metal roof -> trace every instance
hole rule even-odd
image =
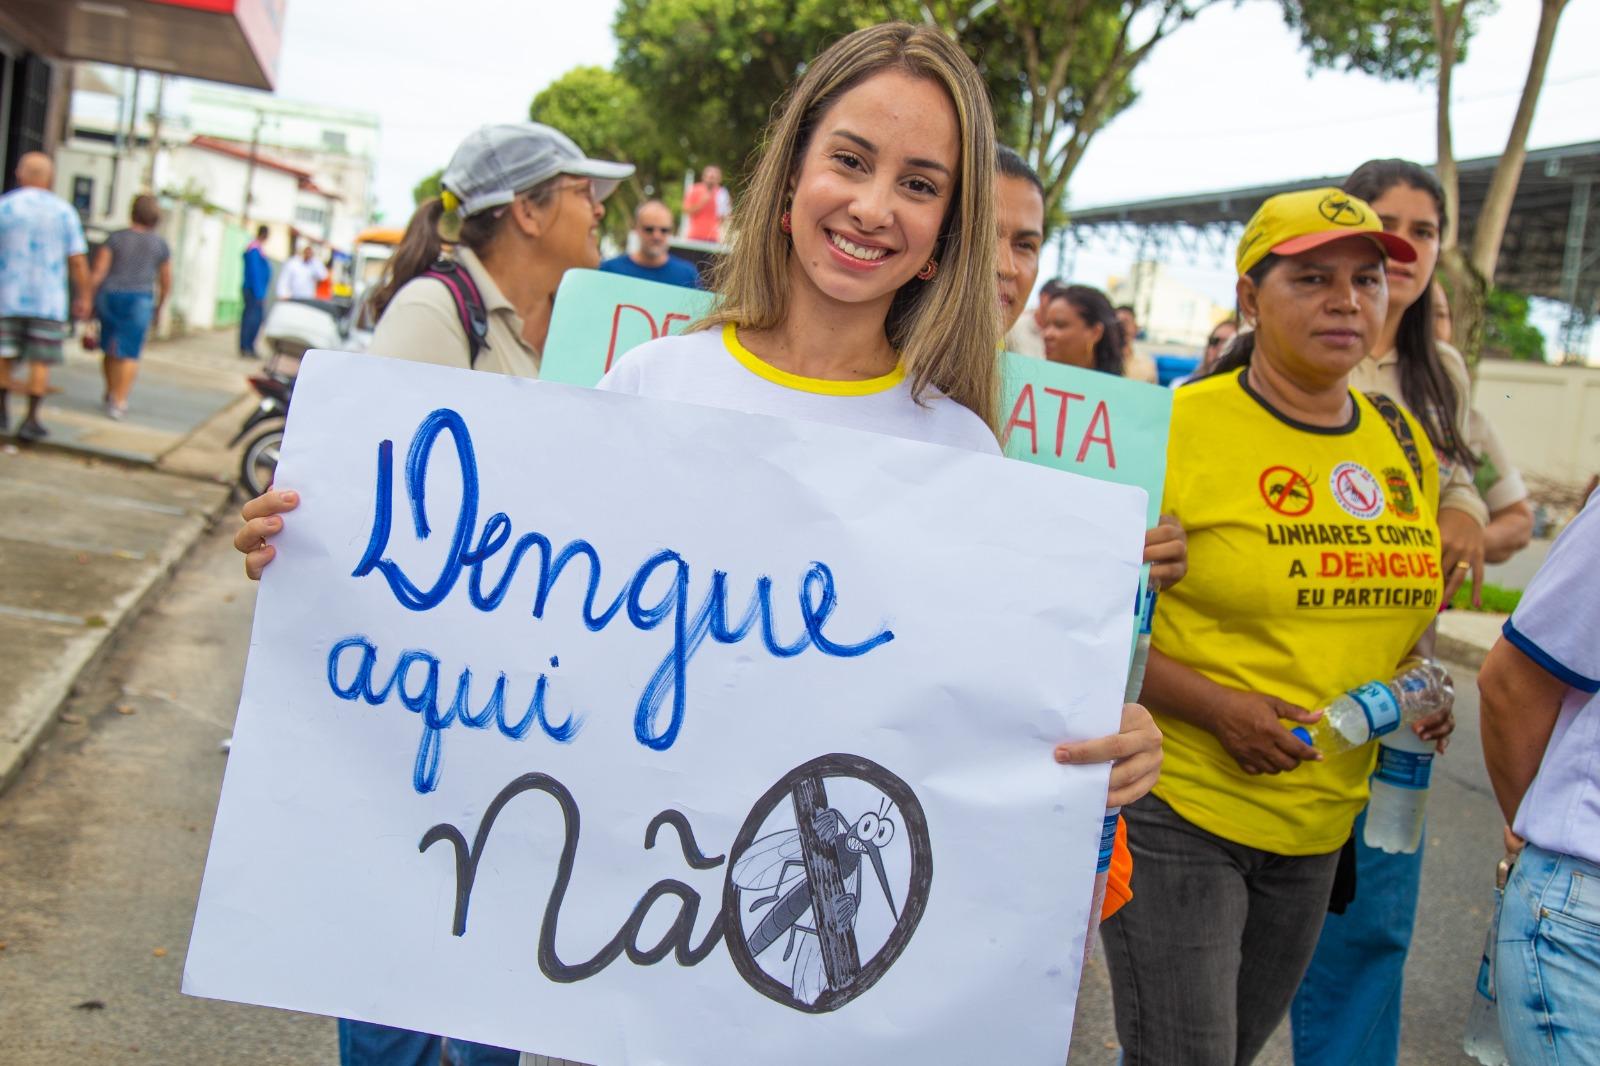
[[[1580,314],[1593,316],[1600,287],[1600,141],[1528,151],[1498,261],[1495,282],[1502,287],[1575,305]],[[1341,184],[1344,174],[1072,210],[1066,226],[1077,240],[1105,230],[1148,238],[1157,244],[1184,231],[1208,244],[1231,242],[1262,200],[1282,192]],[[1461,160],[1458,165],[1463,221],[1460,243],[1467,245],[1499,156]]]

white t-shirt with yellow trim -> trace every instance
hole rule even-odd
[[[603,377],[599,389],[835,425],[998,455],[1001,451],[993,433],[977,415],[930,387],[920,403],[913,398],[903,365],[880,377],[856,381],[838,381],[804,377],[779,370],[742,346],[735,327],[729,323],[722,328],[657,339],[631,350]]]

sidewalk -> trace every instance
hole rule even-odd
[[[248,405],[242,368],[229,333],[213,333],[148,346],[126,421],[116,422],[101,413],[99,359],[71,346],[67,364],[52,376],[61,391],[48,399],[41,415],[52,436],[41,446],[16,446],[8,439],[0,445],[0,640],[8,666],[4,698],[0,700],[0,790],[6,788],[45,736],[79,677],[162,586],[199,537],[229,507],[236,460],[227,443]]]
[[[1507,615],[1484,612],[1450,610],[1439,615],[1437,649],[1438,657],[1475,670],[1481,665],[1485,656],[1500,636]]]
[[[200,426],[232,404],[247,388],[243,377],[261,364],[239,359],[231,331],[215,331],[147,345],[125,419],[117,421],[106,416],[102,407],[104,392],[100,353],[83,352],[75,337],[67,342],[67,361],[51,373],[52,395],[46,399],[40,417],[51,435],[42,443],[50,447],[146,465],[155,465]],[[14,422],[21,418],[20,396],[12,396]]]

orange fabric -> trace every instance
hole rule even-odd
[[[1132,898],[1131,881],[1133,862],[1127,843],[1126,821],[1119,815],[1101,915],[1101,921],[1107,920]]]

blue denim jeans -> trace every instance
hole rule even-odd
[[[258,334],[262,325],[264,313],[264,302],[247,291],[243,294],[243,305],[240,322],[239,347],[241,353],[255,354],[255,346]]]
[[[518,1066],[519,1052],[371,1023],[340,1019],[338,1025],[340,1060],[341,1066],[440,1066],[442,1050],[446,1056],[442,1061],[448,1066]]]
[[[1529,843],[1520,856],[1506,885],[1497,940],[1497,988],[1501,1034],[1512,1066],[1597,1066],[1600,1062],[1600,867],[1578,858],[1545,851]]]
[[[1399,1052],[1404,965],[1412,937],[1423,859],[1423,847],[1413,854],[1390,854],[1367,846],[1363,840],[1366,811],[1361,812],[1354,825],[1357,869],[1356,896],[1343,915],[1324,914],[1321,934],[1310,965],[1290,1008],[1295,1066],[1395,1066]]]

